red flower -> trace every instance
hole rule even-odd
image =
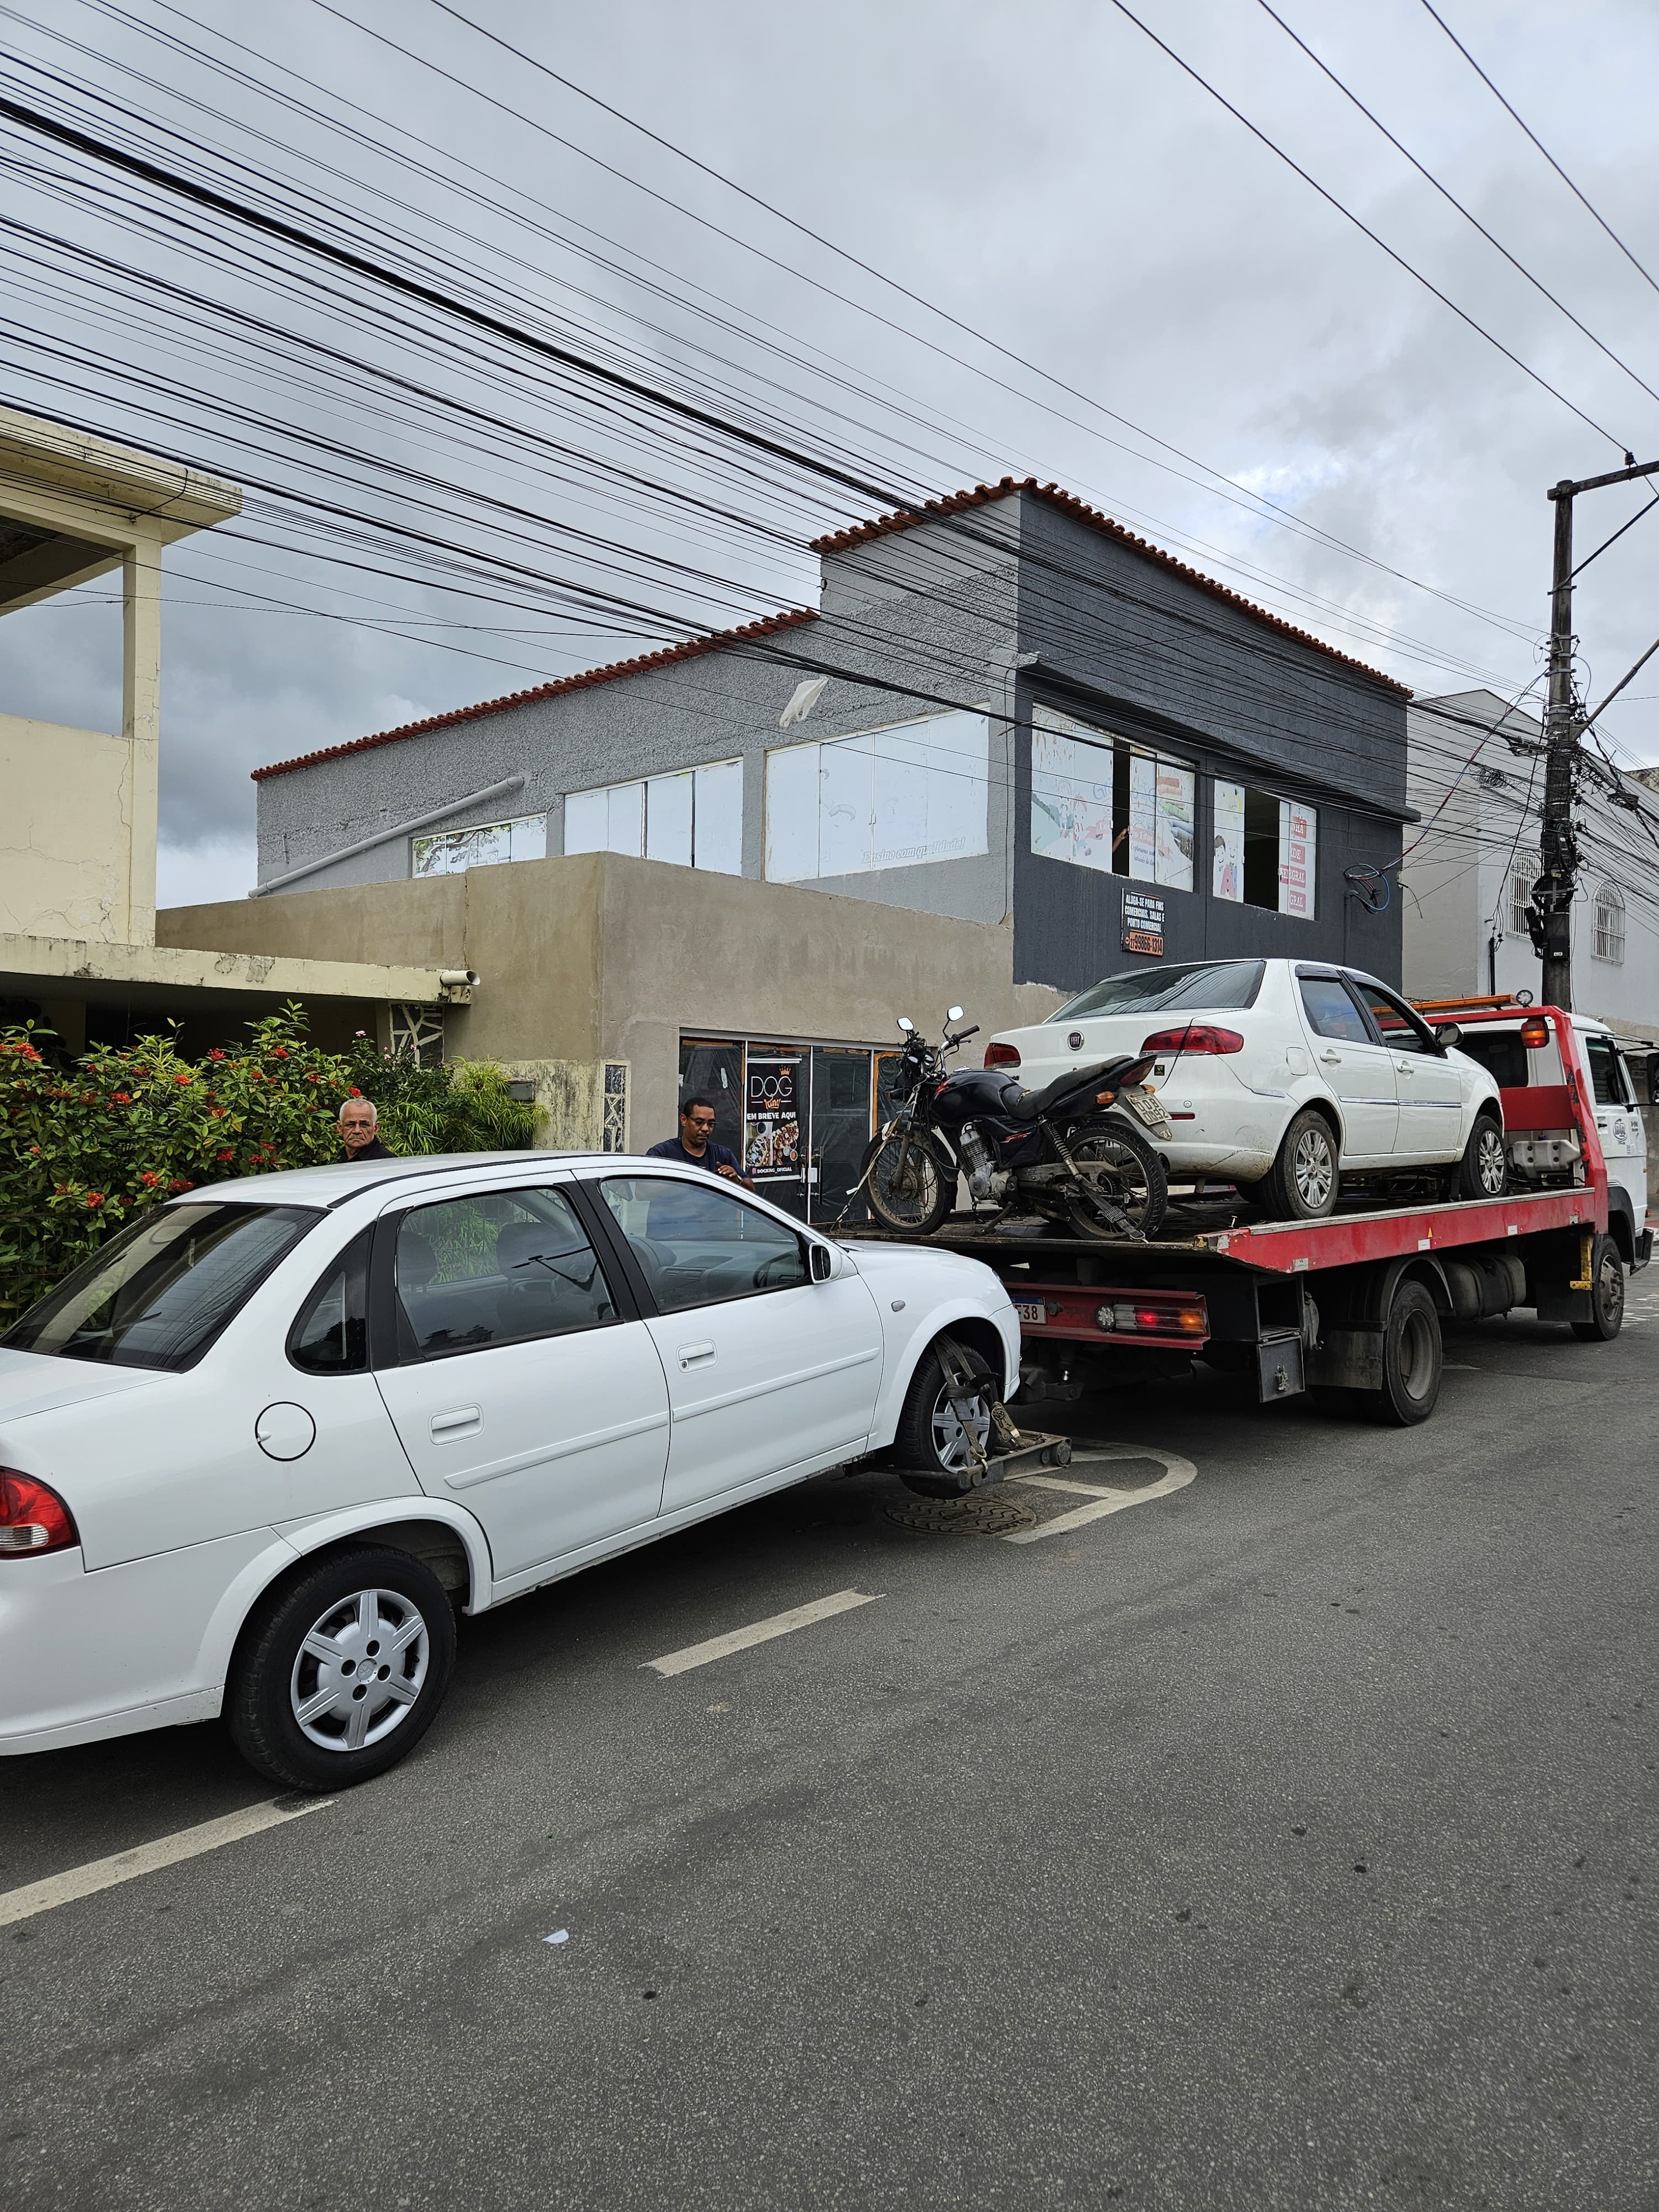
[[[224,1118],[227,1109],[216,1106],[210,1109],[210,1118]]]
[[[193,1079],[190,1073],[176,1073],[173,1079],[176,1085],[182,1086],[187,1086]]]
[[[173,1178],[168,1188],[174,1192],[185,1190],[193,1188],[193,1184],[186,1179]]]
[[[145,1187],[153,1188],[162,1181],[161,1176],[154,1171],[143,1171],[138,1178]]]
[[[280,1057],[289,1057],[288,1048],[279,1045],[273,1048],[272,1056]]]
[[[104,1194],[97,1192],[89,1192],[85,1198],[84,1204],[88,1208],[95,1209],[102,1205],[105,1201]]]
[[[226,1055],[222,1048],[212,1048],[207,1055],[209,1060],[217,1061],[223,1060]]]
[[[349,1091],[349,1096],[352,1097],[360,1097],[363,1095],[358,1088],[352,1086]]]
[[[28,1148],[31,1155],[39,1156],[40,1149],[37,1144]]]
[[[232,1161],[234,1156],[233,1148],[226,1148],[220,1151],[216,1154],[216,1158],[218,1162],[224,1163]]]
[[[118,1091],[112,1095],[112,1103],[125,1104],[131,1103],[131,1095],[125,1091]]]

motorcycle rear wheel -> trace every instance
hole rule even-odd
[[[1133,1234],[1150,1238],[1162,1224],[1167,1204],[1168,1178],[1162,1159],[1152,1146],[1126,1122],[1114,1117],[1082,1123],[1066,1132],[1066,1147],[1080,1168],[1091,1170],[1088,1179],[1127,1218]],[[1121,1236],[1122,1231],[1096,1212],[1085,1197],[1068,1194],[1065,1201],[1068,1220],[1079,1237],[1106,1239]]]
[[[938,1146],[921,1133],[913,1130],[873,1139],[865,1156],[865,1192],[874,1216],[884,1227],[907,1235],[924,1237],[936,1230],[953,1209],[957,1175]]]

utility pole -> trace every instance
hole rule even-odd
[[[1573,689],[1573,501],[1579,493],[1659,473],[1659,462],[1638,465],[1628,453],[1625,469],[1584,480],[1560,480],[1547,492],[1555,507],[1547,710],[1546,720],[1546,777],[1540,845],[1540,874],[1532,888],[1528,921],[1534,948],[1543,962],[1542,1002],[1571,1010],[1571,908],[1576,889],[1578,854],[1572,818],[1582,719]]]

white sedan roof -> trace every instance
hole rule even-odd
[[[410,1156],[354,1163],[338,1162],[309,1168],[274,1172],[203,1185],[169,1201],[173,1204],[197,1202],[207,1198],[331,1207],[371,1190],[436,1176],[450,1177],[470,1170],[483,1176],[507,1169],[548,1170],[589,1164],[625,1169],[645,1164],[638,1157],[618,1154],[535,1150]],[[648,1162],[651,1170],[674,1172],[679,1164],[661,1160]]]

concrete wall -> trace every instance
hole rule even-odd
[[[133,940],[133,744],[123,737],[0,714],[0,933],[64,937],[112,945]]]
[[[483,979],[471,1006],[448,1013],[445,1042],[452,1055],[505,1061],[629,1062],[633,1142],[641,1147],[674,1130],[681,1031],[872,1044],[896,1042],[901,1012],[935,1035],[946,1005],[961,1002],[986,1032],[1040,1018],[1060,1002],[1060,994],[1013,983],[1012,929],[608,854],[495,866],[438,880],[359,886],[166,911],[158,920],[164,942],[246,951],[472,968]]]

